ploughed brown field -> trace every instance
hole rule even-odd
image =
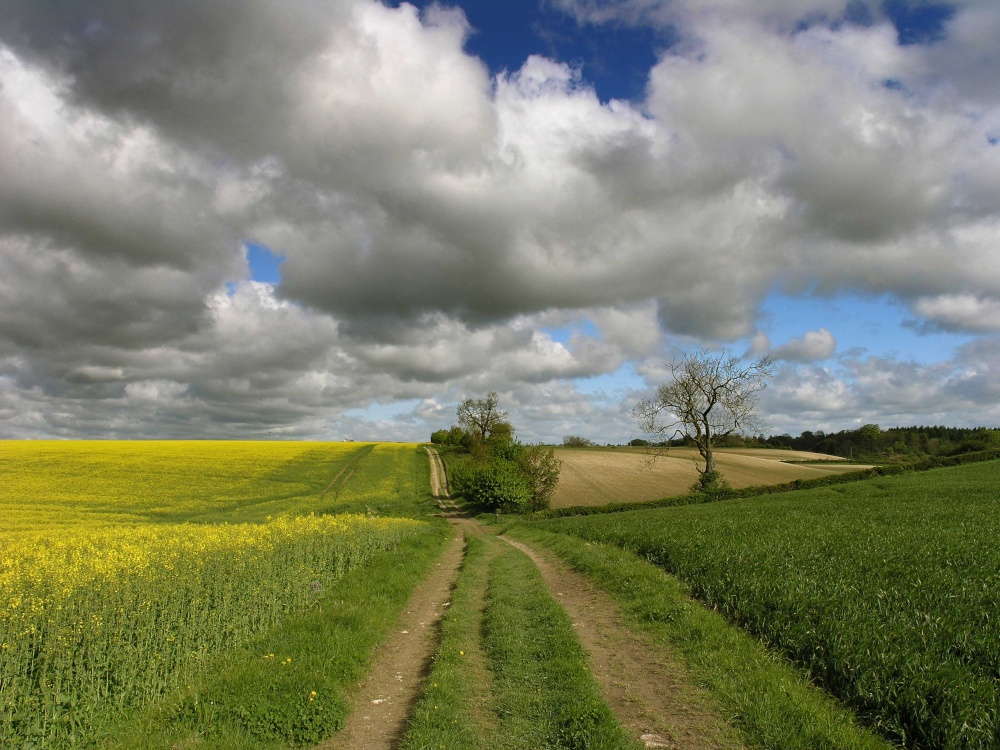
[[[652,460],[647,449],[561,449],[556,449],[556,456],[563,462],[558,486],[552,499],[552,508],[576,505],[600,505],[612,502],[636,502],[657,499],[686,493],[697,478],[696,462],[701,458],[694,448],[673,448]],[[786,450],[752,449],[716,449],[716,464],[733,488],[775,484],[862,469],[866,467],[836,462],[843,460],[826,454]],[[826,461],[822,464],[796,464],[789,461]]]

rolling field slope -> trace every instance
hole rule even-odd
[[[556,456],[563,461],[559,484],[552,500],[552,507],[564,507],[576,505],[601,505],[612,502],[646,501],[685,493],[698,477],[695,462],[701,459],[695,449],[675,448],[652,460],[649,454],[637,451],[557,449]],[[808,452],[744,449],[719,449],[716,455],[719,469],[734,488],[781,483],[856,470],[864,467],[839,463],[835,457]],[[785,461],[830,461],[823,464],[792,464]]]

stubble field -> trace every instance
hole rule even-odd
[[[645,449],[556,449],[556,455],[563,462],[558,486],[552,500],[552,507],[593,506],[616,502],[638,502],[685,494],[697,478],[696,462],[701,459],[695,449],[673,448],[658,456]],[[858,470],[865,467],[841,463],[836,458],[823,454],[795,451],[756,449],[719,449],[715,455],[719,469],[734,488],[781,483]],[[816,464],[786,463],[790,461],[824,461]]]

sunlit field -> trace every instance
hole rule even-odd
[[[0,496],[0,535],[84,523],[91,527],[122,524],[261,521],[284,513],[332,512],[347,510],[366,512],[366,505],[383,512],[410,505],[425,486],[417,474],[424,467],[410,455],[419,449],[413,445],[346,443],[171,441],[0,441],[0,474],[5,478]]]
[[[686,493],[697,478],[696,462],[702,460],[694,448],[673,448],[655,457],[646,450],[557,449],[556,453],[562,464],[559,484],[551,502],[554,508],[578,505],[601,505],[613,502],[647,501]],[[808,479],[865,468],[837,462],[841,459],[822,454],[781,450],[719,449],[716,453],[718,468],[734,488],[782,483],[800,479]],[[815,461],[823,463],[787,463],[799,461]]]

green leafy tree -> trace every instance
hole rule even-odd
[[[881,428],[876,424],[867,424],[858,429],[858,435],[865,449],[873,453],[878,450],[882,433]]]
[[[507,412],[497,408],[498,402],[497,392],[489,392],[486,397],[479,399],[467,399],[460,404],[457,409],[458,422],[484,442],[490,437],[493,431],[498,425],[507,421]]]
[[[504,512],[526,512],[547,507],[558,481],[561,462],[556,459],[553,450],[540,447],[525,447],[514,438],[515,429],[507,419],[507,412],[498,408],[497,394],[492,392],[482,399],[467,399],[458,408],[459,423],[465,426],[463,444],[471,454],[469,461],[456,467],[451,477],[453,489],[486,509]]]

